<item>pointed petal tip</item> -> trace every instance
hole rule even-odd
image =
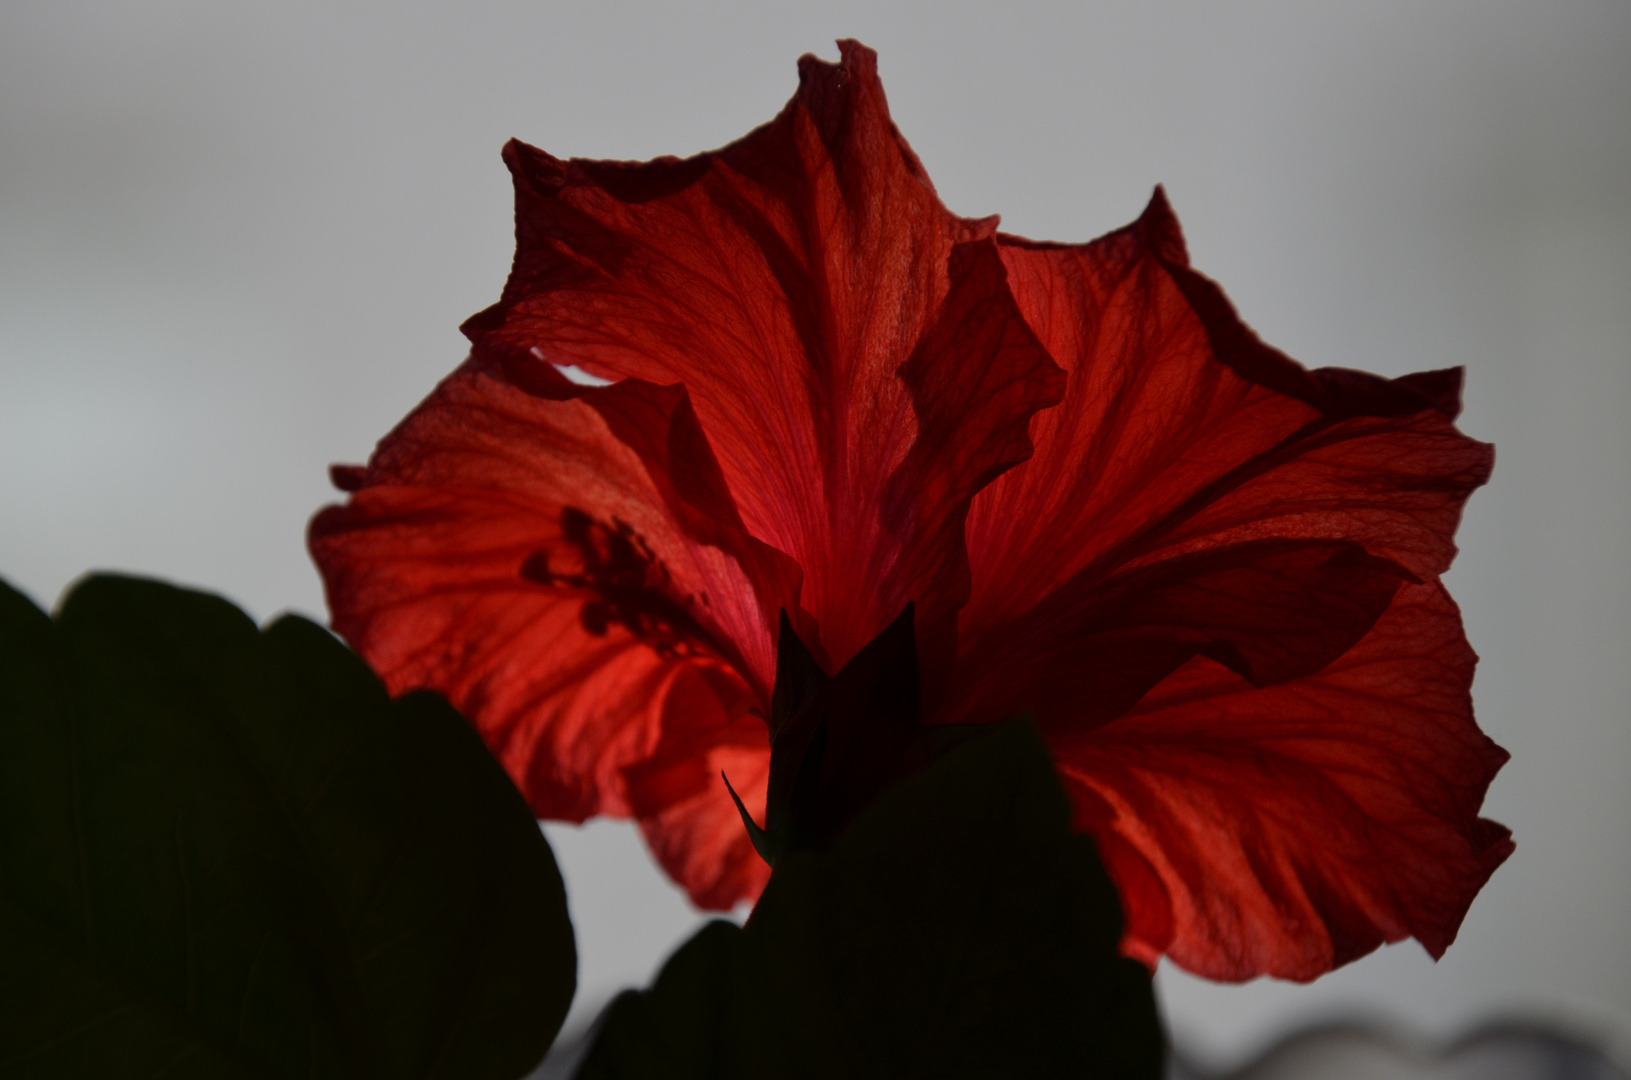
[[[564,178],[564,163],[550,153],[512,136],[501,149],[501,157],[517,183],[526,181],[543,186],[558,187]]]
[[[862,69],[876,70],[877,52],[854,38],[840,38],[835,41],[840,51],[841,61],[854,74],[860,74]]]
[[[350,493],[360,490],[366,485],[367,470],[365,466],[346,464],[332,464],[329,468],[329,476],[332,486],[341,492]]]
[[[1146,207],[1135,224],[1146,246],[1161,262],[1188,269],[1189,257],[1182,230],[1163,185],[1157,184]]]
[[[859,79],[875,82],[877,78],[877,52],[852,38],[839,38],[835,42],[839,50],[839,58],[837,62],[828,61],[812,52],[803,54],[797,63],[802,84],[818,78],[831,79],[842,82]]]
[[[1458,366],[1450,368],[1432,370],[1408,374],[1393,381],[1408,387],[1424,397],[1432,406],[1451,420],[1457,419],[1462,409],[1462,397],[1465,381],[1465,367]]]
[[[1472,892],[1456,917],[1437,931],[1419,930],[1416,936],[1423,948],[1435,962],[1440,961],[1448,949],[1457,939],[1474,896],[1481,892],[1494,873],[1516,851],[1510,829],[1489,819],[1479,818],[1474,824],[1472,842],[1483,841],[1484,846],[1478,857],[1482,872],[1473,883]]]

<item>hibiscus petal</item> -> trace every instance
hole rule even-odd
[[[503,370],[475,361],[458,370],[380,446],[366,470],[348,477],[355,491],[348,504],[321,512],[311,527],[311,546],[327,585],[334,625],[398,692],[421,686],[441,691],[472,719],[539,815],[578,821],[593,813],[629,814],[624,768],[647,760],[661,743],[668,701],[679,686],[711,688],[711,696],[688,691],[690,707],[718,727],[742,717],[756,696],[737,671],[773,670],[773,659],[737,657],[729,643],[766,637],[742,632],[778,608],[792,582],[768,574],[762,600],[748,570],[777,565],[774,557],[732,535],[732,509],[711,484],[706,442],[687,426],[683,393],[636,382],[598,389],[576,388],[542,364],[517,381]]]
[[[1304,981],[1388,943],[1415,936],[1435,958],[1451,943],[1474,895],[1513,848],[1507,830],[1476,815],[1488,784],[1508,755],[1479,732],[1472,719],[1469,689],[1476,658],[1465,642],[1457,609],[1438,583],[1403,585],[1389,610],[1361,642],[1319,673],[1271,687],[1257,687],[1214,660],[1197,657],[1157,687],[1132,712],[1092,732],[1056,736],[1051,743],[1084,827],[1095,833],[1130,914],[1125,948],[1151,963],[1163,952],[1194,973],[1237,981],[1263,973]]]
[[[1005,274],[994,244],[979,241],[954,248],[951,264],[953,286],[937,318],[899,374],[912,392],[919,434],[884,493],[881,515],[885,531],[902,540],[896,562],[874,577],[890,606],[916,602],[918,649],[932,705],[956,660],[957,613],[969,596],[970,578],[964,530],[971,499],[993,480],[1032,455],[1029,427],[1032,415],[1060,401],[1065,378],[1027,326],[1005,284]]]
[[[1343,542],[1274,539],[1244,543],[1164,560],[1126,571],[1104,582],[1063,588],[992,635],[992,644],[955,671],[942,722],[967,723],[1024,712],[1038,718],[1045,732],[1081,732],[1120,716],[1164,678],[1197,655],[1206,655],[1258,686],[1278,684],[1318,672],[1362,639],[1390,605],[1400,584],[1413,578],[1395,563],[1367,554],[1359,545]]]
[[[944,210],[918,161],[891,123],[871,50],[843,41],[840,65],[803,58],[799,92],[774,121],[719,152],[641,164],[561,160],[515,142],[505,150],[517,189],[517,257],[501,302],[465,325],[479,357],[541,355],[602,376],[685,384],[749,533],[790,556],[805,572],[801,603],[819,626],[799,628],[813,652],[835,671],[895,618],[907,600],[942,604],[946,612],[922,611],[929,623],[956,610],[966,577],[958,527],[972,492],[1029,452],[1023,429],[1031,413],[1058,396],[1047,357],[1025,325],[989,252],[952,257],[958,245],[989,239],[995,223],[963,220]],[[994,396],[971,399],[949,370],[964,362],[986,366],[978,384]],[[924,466],[964,444],[971,449],[939,473]],[[959,331],[998,351],[977,357]],[[932,503],[913,489],[932,478]],[[983,400],[976,416],[956,411]]]
[[[1261,343],[1238,319],[1216,286],[1188,268],[1181,234],[1160,190],[1139,222],[1088,245],[1045,245],[1004,237],[1002,251],[1014,296],[1033,329],[1069,377],[1063,404],[1038,415],[1031,428],[1037,451],[1025,467],[1004,475],[974,498],[967,527],[974,594],[961,616],[964,655],[974,657],[1012,613],[1032,607],[1074,579],[1103,579],[1130,565],[1268,537],[1354,541],[1424,578],[1442,572],[1454,554],[1453,533],[1467,494],[1487,479],[1492,451],[1453,429],[1458,373],[1428,373],[1392,381],[1354,372],[1308,371]]]
[[[1477,732],[1465,694],[1473,666],[1452,605],[1430,583],[1449,563],[1462,503],[1488,476],[1491,450],[1454,430],[1460,374],[1440,371],[1390,381],[1352,371],[1308,371],[1255,338],[1214,284],[1190,269],[1177,223],[1160,191],[1136,224],[1088,245],[1044,245],[1002,237],[1002,251],[1015,301],[1069,379],[1063,404],[1036,417],[1033,459],[976,495],[967,524],[973,595],[961,614],[954,719],[977,720],[1027,707],[1038,714],[1059,751],[1083,823],[1095,830],[1130,912],[1129,947],[1152,962],[1162,952],[1206,976],[1311,978],[1386,941],[1414,934],[1436,953],[1450,940],[1470,898],[1505,854],[1505,831],[1474,816],[1484,789],[1504,755]],[[1422,737],[1444,756],[1422,761],[1457,782],[1460,802],[1342,779],[1407,771]],[[1387,856],[1398,872],[1367,881],[1356,869]],[[1308,744],[1310,716],[1332,733]],[[1304,841],[1330,829],[1331,850]],[[1417,736],[1418,712],[1438,726]]]
[[[684,887],[693,903],[706,910],[728,910],[742,900],[756,900],[769,876],[769,868],[754,849],[723,780],[727,776],[746,805],[765,806],[770,762],[768,731],[761,719],[743,709],[720,708],[714,703],[731,700],[732,684],[721,672],[700,668],[682,674],[666,697],[661,740],[647,760],[624,770],[630,802],[651,850],[670,877]]]

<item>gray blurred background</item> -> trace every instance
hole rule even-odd
[[[877,49],[895,117],[956,213],[1001,213],[1010,232],[1081,241],[1130,221],[1163,181],[1185,225],[1196,266],[1218,279],[1262,336],[1307,363],[1400,373],[1461,364],[1469,370],[1464,430],[1500,447],[1494,482],[1472,499],[1451,584],[1483,662],[1475,689],[1481,725],[1514,755],[1490,792],[1486,813],[1513,828],[1519,848],[1473,906],[1458,941],[1436,965],[1413,942],[1386,949],[1312,985],[1215,986],[1165,967],[1157,977],[1173,1032],[1195,1060],[1226,1068],[1297,1025],[1334,1018],[1397,1025],[1437,1040],[1516,1014],[1631,1048],[1631,484],[1631,3],[1578,0],[1326,3],[699,4],[75,2],[0,3],[0,573],[47,605],[85,568],[119,568],[212,587],[264,618],[287,608],[322,617],[321,592],[301,542],[306,518],[328,499],[327,463],[355,462],[465,354],[459,321],[496,299],[511,257],[511,193],[497,151],[512,134],[562,155],[640,158],[714,148],[770,118],[793,92],[801,52],[835,58],[834,37],[854,35]],[[621,984],[640,982],[699,917],[653,870],[628,826],[548,827],[569,882],[582,958],[577,1024]]]

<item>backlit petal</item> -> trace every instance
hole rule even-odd
[[[1007,239],[1002,248],[1014,296],[1051,356],[1069,373],[1064,402],[1033,420],[1034,457],[975,496],[967,526],[974,595],[960,618],[965,651],[998,629],[1007,614],[1030,607],[1073,580],[1076,589],[1132,565],[1219,546],[1274,537],[1353,541],[1423,577],[1443,572],[1455,550],[1451,539],[1467,494],[1488,479],[1491,448],[1462,436],[1451,424],[1459,382],[1457,373],[1431,373],[1391,381],[1355,372],[1307,371],[1256,340],[1211,283],[1190,270],[1175,220],[1159,192],[1140,221],[1089,245],[1042,245]]]
[[[540,815],[578,821],[592,813],[630,814],[623,769],[647,760],[662,741],[666,703],[683,685],[688,708],[718,726],[744,717],[758,696],[739,672],[773,670],[773,659],[739,656],[732,642],[763,640],[764,611],[777,612],[798,583],[776,577],[777,559],[730,528],[731,509],[707,483],[706,445],[686,436],[682,394],[636,381],[595,390],[573,386],[542,365],[519,384],[504,371],[474,361],[454,374],[381,445],[367,469],[349,478],[350,502],[320,513],[311,530],[311,548],[325,576],[335,626],[376,668],[395,692],[425,686],[445,693],[477,726]]]
[[[1318,672],[1363,638],[1391,603],[1399,586],[1411,576],[1392,562],[1369,555],[1358,545],[1344,542],[1273,539],[1216,548],[1137,567],[1092,585],[1080,581],[1056,591],[1042,604],[1021,615],[953,673],[942,722],[979,722],[988,717],[1025,713],[1036,717],[1046,731],[1081,732],[1114,719],[1136,704],[1154,686],[1197,655],[1208,656],[1258,686],[1275,685]]]
[[[838,65],[804,57],[798,94],[774,121],[718,152],[641,164],[558,159],[515,142],[505,150],[517,189],[517,257],[504,297],[465,326],[479,356],[538,355],[608,377],[685,384],[749,533],[792,558],[805,572],[800,605],[815,618],[800,636],[835,671],[915,598],[929,623],[949,622],[967,585],[960,531],[964,503],[979,487],[1029,452],[1024,430],[1031,413],[1058,397],[1051,364],[1014,306],[988,240],[995,223],[964,220],[944,210],[917,159],[890,122],[873,52],[846,41]]]
[[[1453,534],[1467,495],[1488,478],[1491,449],[1456,432],[1460,373],[1438,371],[1391,381],[1356,372],[1305,369],[1255,338],[1213,283],[1190,270],[1178,226],[1160,191],[1136,224],[1088,245],[1042,245],[1003,237],[1002,251],[1015,301],[1068,378],[1064,401],[1032,422],[1035,455],[976,496],[967,525],[973,593],[960,618],[959,657],[939,720],[973,722],[1022,711],[1036,715],[1060,751],[1080,814],[1094,825],[1130,912],[1130,944],[1149,960],[1165,951],[1190,969],[1222,979],[1269,973],[1308,979],[1385,941],[1415,934],[1437,955],[1504,850],[1505,831],[1475,819],[1484,788],[1504,757],[1476,731],[1464,693],[1473,669],[1454,610],[1432,584],[1454,556]],[[1164,789],[1143,772],[1103,772],[1098,737],[1119,748],[1184,685],[1212,678],[1230,703],[1246,702],[1261,745],[1299,739],[1315,696],[1374,771],[1409,741],[1416,682],[1459,678],[1459,704],[1442,705],[1444,765],[1470,777],[1456,805],[1388,802],[1389,859],[1406,877],[1431,863],[1453,877],[1430,888],[1367,879],[1379,849],[1350,841],[1320,849],[1318,867],[1287,863],[1311,851],[1305,831],[1367,828],[1367,807],[1337,807],[1317,782],[1227,730],[1238,718],[1216,702],[1188,714],[1194,724],[1139,745],[1151,766],[1163,753],[1176,763]],[[1395,682],[1394,701],[1333,696],[1343,671]],[[1205,852],[1232,850],[1206,830],[1237,831],[1238,866],[1206,861]],[[1254,902],[1239,867],[1253,867]],[[1232,769],[1246,786],[1225,792]]]
[[[1364,640],[1318,674],[1261,689],[1209,658],[1193,659],[1118,720],[1086,734],[1057,736],[1052,743],[1084,826],[1096,834],[1129,911],[1127,948],[1151,962],[1163,952],[1193,972],[1217,979],[1244,979],[1263,973],[1305,981],[1388,942],[1414,936],[1437,958],[1453,940],[1473,896],[1513,848],[1507,830],[1476,815],[1488,784],[1507,756],[1473,724],[1469,688],[1476,658],[1465,642],[1456,608],[1437,583],[1403,586],[1393,604]]]
[[[756,899],[769,877],[769,868],[753,848],[724,780],[725,776],[748,807],[758,814],[766,802],[770,754],[767,728],[759,716],[715,708],[713,702],[729,695],[731,688],[708,685],[720,679],[715,671],[699,669],[686,675],[666,697],[661,740],[646,760],[625,770],[631,807],[654,856],[673,880],[685,887],[693,903],[704,909],[728,910],[741,901]]]

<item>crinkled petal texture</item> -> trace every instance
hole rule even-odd
[[[1009,295],[991,221],[966,221],[943,209],[919,162],[891,123],[871,51],[845,42],[840,66],[803,58],[799,94],[774,121],[717,153],[637,164],[559,160],[513,141],[504,154],[516,181],[518,251],[502,301],[466,324],[477,354],[574,365],[600,377],[686,385],[748,531],[803,568],[801,638],[836,671],[914,600],[920,632],[947,652],[968,581],[961,534],[968,501],[980,487],[1030,454],[1027,421],[1063,393],[1063,379]],[[749,652],[759,682],[769,681],[769,632]]]
[[[1369,635],[1321,672],[1263,688],[1208,657],[1195,657],[1161,684],[1130,713],[1094,731],[1056,735],[1056,753],[1083,824],[1100,836],[1105,859],[1127,898],[1130,949],[1151,963],[1163,951],[1191,971],[1219,979],[1244,979],[1262,973],[1307,981],[1386,942],[1416,936],[1435,958],[1449,945],[1474,894],[1512,848],[1506,829],[1475,816],[1486,785],[1507,756],[1471,725],[1468,688],[1475,658],[1462,636],[1455,607],[1438,584],[1406,585]]]
[[[1160,191],[1138,223],[1086,246],[1002,240],[1011,289],[1032,327],[1069,376],[1065,400],[1033,421],[1036,456],[977,495],[967,525],[973,590],[960,615],[959,660],[948,682],[940,719],[968,721],[1029,710],[1053,744],[1084,827],[1096,835],[1127,901],[1129,950],[1151,961],[1162,953],[1213,979],[1312,978],[1383,943],[1414,935],[1437,957],[1452,940],[1473,897],[1511,849],[1508,831],[1476,816],[1488,784],[1507,756],[1474,726],[1469,691],[1474,662],[1455,609],[1438,585],[1466,496],[1488,478],[1492,450],[1456,432],[1458,371],[1388,380],[1348,371],[1307,371],[1260,342],[1238,319],[1216,286],[1190,269],[1177,225]]]
[[[1082,827],[1095,835],[1128,907],[1127,950],[1151,962],[1163,953],[1205,976],[1310,978],[1386,942],[1413,935],[1437,956],[1452,939],[1473,895],[1512,848],[1506,831],[1476,815],[1503,754],[1473,724],[1468,693],[1474,660],[1440,585],[1465,497],[1488,477],[1490,449],[1456,432],[1458,372],[1386,380],[1354,372],[1308,371],[1258,341],[1211,282],[1190,270],[1179,230],[1160,192],[1136,224],[1087,245],[1037,245],[948,213],[889,118],[871,52],[845,42],[840,65],[804,58],[799,92],[775,121],[716,153],[637,164],[560,160],[515,142],[504,153],[517,183],[517,257],[501,302],[466,323],[473,356],[382,443],[367,467],[336,475],[353,496],[315,519],[311,538],[338,628],[396,688],[439,688],[472,718],[541,816],[635,815],[663,866],[705,907],[754,897],[766,878],[719,777],[723,769],[751,808],[763,804],[768,768],[765,726],[780,611],[833,672],[914,602],[926,714],[934,723],[986,722],[1029,711],[1052,744]],[[592,389],[566,381],[555,365],[573,365],[613,383]]]
[[[378,449],[367,468],[335,477],[355,492],[347,505],[325,509],[312,523],[311,546],[325,577],[335,627],[378,669],[394,693],[427,686],[445,693],[477,726],[539,816],[579,821],[596,814],[672,819],[689,811],[713,822],[717,859],[678,855],[668,864],[699,903],[723,908],[761,888],[766,875],[745,836],[716,820],[716,802],[731,807],[718,773],[727,767],[752,797],[764,798],[768,752],[764,724],[750,712],[759,696],[739,672],[751,669],[729,645],[765,620],[751,571],[757,570],[772,612],[797,594],[797,568],[742,533],[739,523],[706,516],[709,502],[722,506],[718,472],[681,390],[631,381],[604,388],[577,388],[553,371],[533,372],[521,385],[477,359],[450,376]]]

